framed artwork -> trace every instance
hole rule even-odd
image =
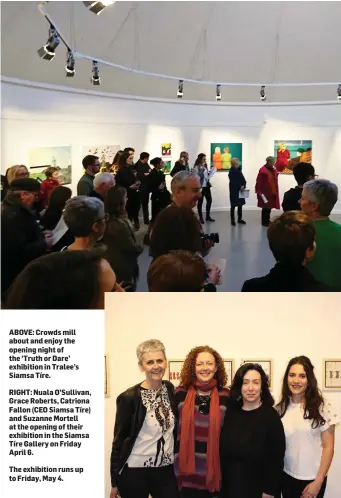
[[[72,165],[71,160],[72,154],[72,150],[71,146],[60,146],[56,147],[40,147],[29,149],[29,161],[28,161],[30,173],[30,177],[42,181],[46,179],[44,172],[49,167],[57,167],[59,172],[60,185],[66,185],[71,184],[72,174]]]
[[[330,358],[326,359],[323,359],[323,390],[334,391],[341,391],[341,358]]]
[[[271,359],[257,358],[246,358],[242,359],[241,364],[242,365],[246,363],[255,363],[260,365],[263,369],[269,379],[270,389],[271,391],[273,388],[273,360]]]
[[[109,397],[110,395],[110,391],[109,372],[109,357],[108,355],[104,355],[104,395],[105,397]]]
[[[171,161],[164,161],[164,165],[161,171],[162,171],[165,175],[170,174],[172,167]]]
[[[234,376],[235,372],[234,365],[234,360],[232,359],[224,359],[224,363],[227,376],[227,386],[230,386],[232,383]]]
[[[180,380],[180,375],[184,361],[183,359],[169,359],[168,362],[168,378],[174,385],[176,388],[179,384]],[[225,368],[227,375],[227,385],[231,385],[233,379],[234,373],[234,359],[224,359]]]
[[[83,146],[82,151],[82,159],[87,155],[94,155],[99,157],[101,164],[101,168],[105,168],[107,163],[111,165],[116,154],[120,149],[120,145],[101,145],[99,146]]]
[[[171,156],[171,143],[162,143],[161,146],[161,156]]]
[[[293,174],[293,167],[300,162],[312,163],[312,140],[275,140],[274,145],[275,169],[281,174]]]
[[[218,172],[228,171],[231,167],[231,162],[232,158],[238,158],[240,167],[242,167],[242,143],[210,143],[210,165],[215,167]]]

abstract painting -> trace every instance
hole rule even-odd
[[[300,162],[312,163],[312,140],[274,140],[274,146],[275,168],[281,174],[292,174],[294,166]]]
[[[161,156],[171,156],[171,143],[162,143],[161,146]]]
[[[30,177],[42,181],[46,179],[44,172],[49,167],[53,166],[59,168],[59,176],[60,184],[63,185],[71,184],[72,174],[72,164],[71,162],[72,150],[71,146],[60,146],[56,147],[40,147],[29,149],[29,161]]]
[[[94,155],[99,157],[101,163],[101,167],[105,168],[107,162],[111,165],[116,154],[120,149],[120,145],[102,145],[100,146],[84,146],[82,153],[82,158],[88,155]]]
[[[242,143],[211,143],[210,150],[210,164],[216,168],[217,172],[228,171],[231,167],[231,162],[232,158],[238,158],[240,167],[242,167]]]
[[[164,165],[162,169],[161,170],[165,175],[170,174],[170,172],[172,168],[172,166],[171,161],[164,161]]]

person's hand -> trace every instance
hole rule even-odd
[[[209,276],[209,277],[211,281],[214,285],[218,285],[220,282],[221,275],[221,271],[219,267],[216,265],[209,265],[207,269]]]
[[[118,284],[119,288],[120,286],[121,292],[126,292],[132,289],[133,287],[132,283],[131,282],[127,282],[123,281]]]
[[[212,240],[208,239],[207,238],[204,242],[204,248],[207,250],[211,249],[215,244]]]
[[[270,495],[266,493],[262,493],[262,498],[274,498],[274,495]]]
[[[301,498],[316,498],[321,488],[322,484],[323,481],[318,480],[316,479],[305,487],[301,496]]]
[[[158,188],[161,190],[163,190],[165,187],[165,183],[161,183]]]
[[[51,249],[53,245],[53,234],[50,232],[44,234],[45,239],[45,243],[46,243],[48,249]]]
[[[135,183],[136,184],[132,184],[130,187],[130,189],[136,190],[137,188],[138,190],[139,185]]]
[[[240,190],[243,191],[245,188],[245,186],[241,186]],[[269,494],[268,496],[270,496]]]
[[[148,176],[150,173],[150,171],[146,172],[148,173],[144,173],[144,176]]]
[[[118,489],[117,487],[113,487],[111,490],[110,494],[110,498],[117,498],[118,494]]]

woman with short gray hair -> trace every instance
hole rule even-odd
[[[136,350],[139,368],[145,375],[145,380],[130,388],[118,396],[116,403],[116,416],[110,466],[112,489],[110,498],[116,498],[118,494],[122,498],[148,498],[150,494],[152,498],[179,498],[179,493],[173,467],[174,459],[174,443],[176,436],[176,428],[177,410],[174,394],[174,386],[168,381],[162,381],[167,367],[165,348],[162,342],[154,338],[141,343]]]

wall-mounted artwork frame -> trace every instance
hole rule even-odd
[[[274,147],[275,167],[279,174],[293,174],[293,168],[300,162],[312,163],[312,140],[274,140]]]
[[[172,167],[172,162],[170,160],[166,160],[165,162],[164,160],[164,165],[161,170],[165,175],[166,175],[170,174]]]
[[[181,370],[185,359],[168,359],[168,380],[173,383],[176,388],[179,384]],[[235,370],[235,364],[233,359],[224,359],[225,368],[227,375],[227,386],[231,385],[234,376]]]
[[[162,143],[161,146],[161,156],[166,156],[170,157],[171,155],[171,143]]]
[[[224,363],[227,376],[227,386],[231,386],[234,377],[235,371],[235,364],[234,359],[224,359]]]
[[[324,391],[341,391],[341,358],[327,358],[323,360],[322,370],[323,372],[323,387],[322,387]]]
[[[109,371],[110,373],[109,364],[109,355],[104,355],[104,396],[106,397],[110,397],[110,378]]]
[[[42,181],[46,179],[45,172],[48,167],[54,167],[58,168],[60,185],[67,185],[71,184],[72,178],[72,146],[53,146],[51,147],[37,147],[29,149],[28,155],[29,157],[28,161],[31,178]]]
[[[254,363],[258,364],[262,367],[269,379],[270,389],[271,391],[273,388],[273,363],[274,363],[273,359],[265,358],[243,358],[241,361],[241,365],[245,364],[246,363]]]
[[[217,172],[228,172],[231,167],[231,162],[232,158],[238,158],[240,167],[242,167],[243,162],[243,143],[238,143],[219,142],[215,143],[210,143],[210,166],[216,168]]]

